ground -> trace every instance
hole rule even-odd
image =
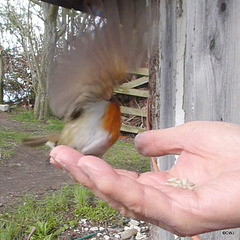
[[[67,176],[67,174],[53,167],[49,162],[49,152],[46,150],[31,149],[20,145],[16,147],[17,153],[10,158],[6,161],[2,161],[0,165],[0,212],[6,206],[8,206],[17,201],[24,195],[27,193],[30,193],[39,196],[61,188],[63,186],[67,184],[71,184],[72,180]],[[6,113],[0,113],[0,126],[9,129],[22,128],[21,122],[11,121],[6,118]]]
[[[49,164],[49,152],[51,151],[46,148],[34,149],[20,145],[21,133],[32,133],[36,134],[43,133],[43,130],[40,125],[36,131],[36,124],[33,132],[30,121],[26,127],[26,122],[24,123],[14,120],[14,118],[9,118],[9,113],[0,112],[0,132],[3,128],[5,133],[9,133],[13,132],[18,137],[18,141],[12,141],[8,139],[12,145],[9,148],[9,142],[3,141],[5,135],[0,133],[0,137],[3,136],[0,140],[0,213],[4,212],[4,209],[10,208],[17,203],[23,201],[23,196],[27,194],[40,198],[58,190],[65,185],[74,184],[68,176],[67,174]],[[78,225],[71,229],[71,228],[61,234],[57,239],[62,240],[74,239],[90,235],[96,239],[100,240],[103,239],[119,239],[120,235],[128,233],[129,228],[136,228],[138,239],[148,239],[149,233],[149,228],[147,224],[143,222],[137,222],[137,226],[130,225],[131,221],[127,223],[124,228],[120,226],[113,227],[111,226],[106,226],[100,223],[94,223],[84,219],[80,219]],[[119,154],[115,154],[112,160],[118,168],[126,167],[127,169],[143,172],[148,170],[148,159],[141,159],[140,155],[137,156],[137,161],[143,163],[147,163],[147,169],[145,164],[134,163],[135,152],[129,159],[125,159],[124,166],[121,165],[121,161],[119,161]],[[1,158],[2,149],[11,151],[11,148],[15,149],[11,156],[6,159]],[[132,145],[132,138],[122,137],[122,141],[126,143],[130,142]],[[117,151],[123,155],[125,155],[124,148]],[[130,152],[129,146],[125,146]],[[19,141],[19,144],[14,143]],[[92,235],[98,233],[97,235]]]

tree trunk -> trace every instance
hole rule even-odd
[[[38,82],[37,92],[35,101],[34,112],[35,118],[42,120],[46,120],[48,111],[48,101],[47,88],[49,80],[49,75],[54,56],[56,45],[58,38],[57,26],[58,6],[51,5],[47,3],[42,3],[42,6],[44,18],[44,33],[43,46],[42,59],[40,69],[41,73]]]
[[[155,54],[150,63],[150,80],[156,88],[156,92],[152,91],[153,95],[151,100],[154,104],[152,111],[152,124],[154,129],[170,127],[181,124],[188,121],[199,120],[210,120],[225,121],[240,124],[240,100],[239,96],[240,90],[240,49],[239,45],[240,41],[240,1],[236,0],[228,1],[224,1],[214,0],[210,1],[204,0],[200,1],[184,0],[151,0],[152,18],[152,23],[158,26],[158,36],[154,40]],[[240,233],[239,229],[232,229],[227,231],[226,235],[224,231],[220,231],[199,235],[201,240],[227,239],[229,240],[240,239]],[[158,239],[175,240],[174,235],[166,231],[153,227],[153,240]],[[159,166],[162,171],[171,168],[175,161],[175,156],[167,156],[160,159]]]
[[[0,103],[3,103],[3,87],[4,73],[3,58],[3,50],[0,44]]]

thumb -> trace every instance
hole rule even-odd
[[[142,155],[147,156],[161,156],[169,154],[180,154],[184,148],[184,142],[189,135],[192,131],[197,125],[197,122],[191,122],[193,123],[188,123],[175,127],[159,130],[153,130],[142,133],[137,135],[134,142],[137,149]]]

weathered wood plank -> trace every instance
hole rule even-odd
[[[137,134],[143,132],[147,130],[144,128],[136,127],[123,124],[122,123],[121,130],[121,131],[131,133]]]
[[[144,76],[145,77],[141,77],[137,79],[131,81],[123,84],[120,86],[124,87],[129,88],[134,88],[140,86],[149,82],[149,78]]]
[[[121,106],[121,113],[126,114],[138,116],[145,117],[147,117],[147,110],[145,109],[140,109],[129,107]]]
[[[155,60],[156,66],[160,61],[160,66],[157,70],[156,77],[156,106],[154,109],[155,122],[153,122],[154,128],[164,128],[189,121],[198,120],[214,120],[232,122],[240,125],[240,99],[239,95],[240,91],[240,49],[239,45],[240,41],[240,0],[224,1],[214,0],[210,1],[204,0],[200,1],[154,0],[158,6],[158,15],[154,20],[159,16],[159,39],[155,39],[159,46],[159,50],[158,59]],[[225,236],[222,231],[213,232],[200,235],[201,240],[227,239],[231,240],[240,239],[240,229],[230,229],[231,234]],[[156,236],[152,240],[161,239],[171,240],[175,239],[174,235],[164,230],[159,230]],[[171,158],[166,157],[159,160],[160,171],[170,167],[173,163]],[[153,69],[154,65],[149,67]]]
[[[188,13],[187,22],[187,36],[185,67],[185,80],[184,109],[186,113],[186,121],[197,120],[212,120],[225,121],[240,124],[240,99],[239,95],[240,91],[240,49],[239,45],[240,41],[240,0],[224,1],[219,1],[215,0],[209,1],[204,1],[188,1],[186,12]],[[190,10],[195,8],[195,11]]]
[[[183,107],[185,112],[185,121],[201,120],[220,121],[233,122],[231,123],[240,124],[240,100],[239,96],[240,90],[240,49],[239,45],[240,41],[240,0],[222,1],[213,0],[211,1],[188,1],[186,12],[188,13],[187,20],[185,59],[185,71]],[[224,235],[222,231],[218,231],[200,235],[201,240],[227,239],[231,240],[240,239],[240,229],[229,229],[230,235]]]
[[[143,75],[148,76],[149,72],[148,68],[139,68],[137,69],[130,69],[129,68],[128,73],[139,75]]]
[[[114,88],[114,93],[124,94],[128,95],[141,97],[148,98],[149,94],[148,90],[131,89],[129,89],[125,87],[118,86]]]

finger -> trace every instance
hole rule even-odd
[[[79,160],[77,166],[78,164],[79,171],[84,172],[85,176],[87,176],[88,180],[88,184],[84,183],[87,181],[81,177],[80,178],[78,174],[75,174],[75,180],[82,185],[83,185],[88,188],[91,192],[99,198],[106,202],[112,207],[115,209],[119,210],[126,213],[128,212],[125,206],[121,204],[118,200],[115,200],[110,197],[106,195],[102,194],[102,192],[98,190],[94,184],[92,184],[92,182],[88,175],[86,174],[84,169],[87,164],[90,163],[90,165],[96,165],[103,169],[107,167],[112,169],[112,171],[116,171],[113,168],[101,159],[93,156],[87,156],[83,157]],[[128,215],[128,217],[135,217],[135,215]],[[123,170],[122,170],[123,172],[125,171]]]
[[[171,202],[169,198],[164,194],[156,189],[147,185],[141,184],[136,181],[136,177],[131,172],[129,175],[126,171],[123,175],[123,171],[116,171],[104,162],[100,162],[96,159],[91,158],[91,161],[86,160],[87,156],[85,156],[83,161],[80,161],[78,164],[84,172],[88,175],[92,182],[94,186],[94,193],[98,195],[99,193],[106,198],[108,202],[118,202],[118,209],[121,213],[125,215],[131,213],[131,215],[140,216],[144,216],[144,218],[151,218],[151,222],[159,225],[159,216],[161,216],[160,219],[162,219],[169,218],[169,213],[168,209],[171,209]],[[123,212],[123,209],[119,209],[119,206],[125,206],[124,210],[128,212]]]
[[[82,185],[87,188],[91,191],[97,196],[103,200],[109,203],[113,207],[117,209],[125,209],[122,211],[126,212],[125,206],[124,206],[117,201],[107,198],[101,192],[97,192],[91,180],[85,172],[79,166],[81,162],[87,161],[91,161],[92,159],[97,160],[97,164],[101,165],[102,162],[105,166],[106,164],[103,160],[93,157],[89,156],[85,158],[84,158],[82,154],[75,150],[69,147],[65,146],[59,146],[55,148],[54,148],[50,154],[51,156],[51,163],[56,166],[66,171],[74,181]]]
[[[158,172],[147,172],[139,174],[139,173],[121,169],[116,169],[115,171],[119,174],[125,176],[134,180],[138,182],[146,185],[153,186],[159,189],[162,189],[162,187],[166,187],[166,183],[168,179],[172,178],[172,177],[169,173],[169,172],[160,171]]]
[[[115,169],[115,170],[118,174],[123,175],[136,180],[137,179],[139,178],[140,174],[136,172],[126,170],[122,169]]]
[[[142,155],[151,156],[160,156],[170,154],[180,154],[184,150],[191,152],[203,152],[210,149],[213,153],[218,152],[222,149],[226,150],[226,144],[230,152],[234,152],[233,149],[236,144],[231,143],[235,141],[239,141],[239,134],[240,130],[239,126],[227,123],[219,122],[195,121],[193,122],[189,122],[179,126],[171,128],[160,130],[154,130],[142,133],[136,136],[135,141],[135,145],[138,150]]]
[[[53,149],[50,153],[51,158],[50,161],[53,165],[55,164],[64,169],[65,165],[66,162],[68,166],[71,162],[73,164],[77,162],[83,155],[79,152],[67,146],[65,146],[61,145],[63,146],[58,146]],[[62,160],[66,161],[63,164]]]
[[[56,167],[57,167],[64,170],[64,167],[62,162],[61,161],[61,157],[63,157],[63,159],[67,159],[71,158],[72,160],[70,161],[75,161],[75,160],[80,158],[83,155],[81,154],[75,150],[69,147],[61,145],[54,148],[50,153],[50,163]]]
[[[107,202],[114,208],[120,211],[123,215],[147,221],[151,223],[159,226],[178,235],[185,235],[189,233],[188,225],[191,225],[193,216],[190,212],[192,207],[195,208],[196,202],[195,193],[192,191],[187,191],[170,187],[165,184],[165,188],[164,191],[160,191],[157,187],[151,186],[142,182],[141,184],[135,180],[130,172],[130,178],[128,174],[120,174],[105,162],[97,158],[89,156],[85,156],[78,164],[92,182],[93,185],[92,192]],[[181,194],[184,205],[180,202],[176,201]],[[166,177],[164,174],[162,178]],[[162,189],[164,186],[162,183]],[[190,207],[188,210],[188,204]]]
[[[182,124],[182,126],[171,128],[160,130],[153,130],[142,133],[137,135],[134,142],[137,149],[142,155],[147,156],[160,156],[170,154],[180,154],[183,149],[181,144],[183,138],[185,134],[185,129]]]
[[[50,152],[51,160],[50,158],[50,163],[57,167],[62,169],[66,171],[73,180],[77,182],[86,187],[91,188],[92,186],[91,180],[88,177],[78,166],[78,162],[80,161],[83,156],[81,153],[67,146],[59,146],[55,148]]]
[[[143,219],[142,215],[141,218],[137,211],[129,209],[129,204],[122,199],[117,197],[114,193],[112,196],[113,190],[119,191],[117,190],[121,188],[121,191],[124,191],[124,195],[129,195],[129,198],[133,194],[132,191],[128,191],[128,189],[125,189],[117,179],[122,176],[130,180],[137,178],[137,176],[132,172],[124,172],[124,170],[115,170],[104,161],[95,157],[90,156],[84,156],[81,162],[80,160],[78,165],[85,173],[91,180],[93,184],[93,188],[91,190],[96,196],[102,199],[108,203],[112,207],[118,210],[122,215],[133,218],[138,219]]]

